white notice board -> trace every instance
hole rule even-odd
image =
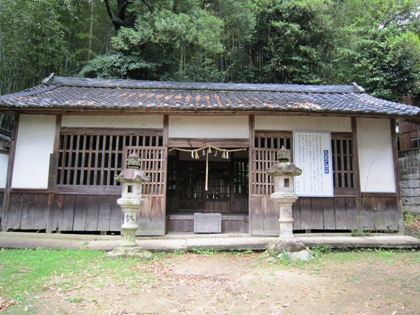
[[[332,163],[331,140],[331,134],[328,132],[294,131],[293,136],[294,158],[293,162],[302,170],[302,175],[295,177],[295,191],[298,196],[317,197],[333,197],[333,172]]]

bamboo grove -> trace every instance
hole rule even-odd
[[[406,95],[419,94],[420,52],[420,0],[414,0],[173,0],[0,0],[0,94],[11,93],[37,84],[51,72],[66,76],[74,76],[155,80],[229,82],[323,84],[346,84],[356,81],[376,96],[392,100],[399,100]]]

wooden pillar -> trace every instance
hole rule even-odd
[[[164,115],[163,128],[163,148],[164,146],[166,152],[166,156],[164,158],[166,162],[165,163],[165,168],[166,168],[164,173],[166,177],[163,182],[164,183],[163,200],[164,222],[163,234],[167,234],[168,230],[167,207],[166,202],[167,204],[167,196],[168,174],[169,152],[168,146],[169,130],[169,115]],[[177,175],[179,174],[177,171]]]
[[[62,118],[61,114],[56,116],[55,136],[54,143],[53,152],[50,156],[50,162],[48,184],[48,214],[46,232],[51,233],[53,229],[53,217],[54,209],[55,195],[57,179],[57,173],[58,153],[59,147],[60,133]]]
[[[168,137],[169,129],[168,131],[169,125],[169,117],[168,115],[164,115],[163,128],[163,146],[166,147],[168,146]]]
[[[6,184],[5,191],[3,206],[2,221],[2,230],[5,231],[7,230],[7,225],[8,213],[10,205],[10,192],[12,181],[13,175],[14,161],[16,149],[16,143],[18,134],[19,118],[20,117],[18,113],[13,113],[14,118],[14,122],[13,129],[11,133],[11,140],[10,144],[9,153],[8,167]]]
[[[352,130],[353,140],[353,152],[354,182],[354,186],[356,194],[356,208],[358,215],[362,209],[362,201],[363,203],[360,182],[360,175],[359,164],[358,143],[357,118],[353,117],[351,119]]]
[[[400,182],[399,164],[398,153],[398,148],[396,132],[396,120],[394,119],[390,119],[391,138],[392,144],[393,155],[394,167],[394,172],[396,189],[396,193],[398,212],[400,217],[399,220],[399,232],[400,234],[404,234],[404,230],[403,217],[401,201]]]
[[[255,119],[254,115],[250,115],[249,118],[249,144],[248,167],[248,219],[249,217],[248,224],[248,230],[251,235],[253,231],[249,228],[252,226],[252,221],[251,223],[252,218],[251,211],[253,211],[251,204],[252,204],[252,193],[253,185],[252,187],[253,180],[252,176],[254,171],[253,151],[255,143]]]

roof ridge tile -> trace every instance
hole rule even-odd
[[[360,91],[355,89],[355,85],[315,85],[293,84],[259,83],[228,83],[206,82],[185,82],[163,81],[151,81],[120,79],[108,79],[65,77],[54,77],[53,79],[49,79],[44,80],[44,84],[48,84],[64,86],[71,86],[93,88],[121,88],[142,89],[187,90],[241,91],[266,92],[284,92],[307,93],[352,93]]]

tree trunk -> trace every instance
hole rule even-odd
[[[87,60],[88,62],[91,58],[92,47],[93,33],[93,28],[94,4],[94,0],[90,0],[90,12],[89,31],[89,40],[88,45]]]
[[[184,77],[185,67],[185,47],[182,45],[181,44],[180,51],[179,68],[178,72],[181,77]]]

